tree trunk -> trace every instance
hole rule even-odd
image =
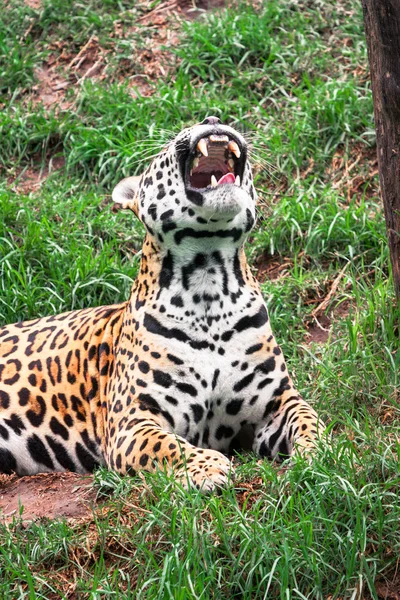
[[[362,0],[365,28],[370,66],[376,132],[377,136],[377,151],[381,192],[383,201],[396,297],[400,300],[400,0]]]

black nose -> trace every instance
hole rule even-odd
[[[210,125],[221,124],[221,120],[217,117],[213,116],[209,116],[208,118],[207,116],[201,124],[206,125]]]

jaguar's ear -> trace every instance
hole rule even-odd
[[[127,177],[117,184],[112,193],[112,200],[122,208],[127,209],[131,209],[137,216],[138,210],[138,189],[141,176],[134,176],[130,177]]]

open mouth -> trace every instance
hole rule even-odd
[[[225,134],[212,134],[201,138],[197,143],[188,158],[186,170],[186,183],[190,188],[200,190],[211,189],[223,184],[228,184],[235,185],[240,187],[243,174],[245,158],[245,149],[235,140],[231,137]]]

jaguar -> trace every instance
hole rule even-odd
[[[245,259],[244,243],[256,220],[256,197],[246,140],[234,128],[222,124],[219,118],[210,116],[200,123],[181,131],[157,156],[141,176],[124,178],[113,191],[113,202],[134,212],[146,228],[138,276],[127,302],[74,311],[5,326],[0,329],[0,473],[21,475],[68,470],[86,474],[100,464],[123,474],[164,469],[183,485],[208,491],[228,485],[234,474],[230,457],[235,450],[251,450],[261,457],[282,460],[298,452],[311,452],[323,428],[314,409],[301,398],[290,378],[281,349],[273,336],[265,301]]]

